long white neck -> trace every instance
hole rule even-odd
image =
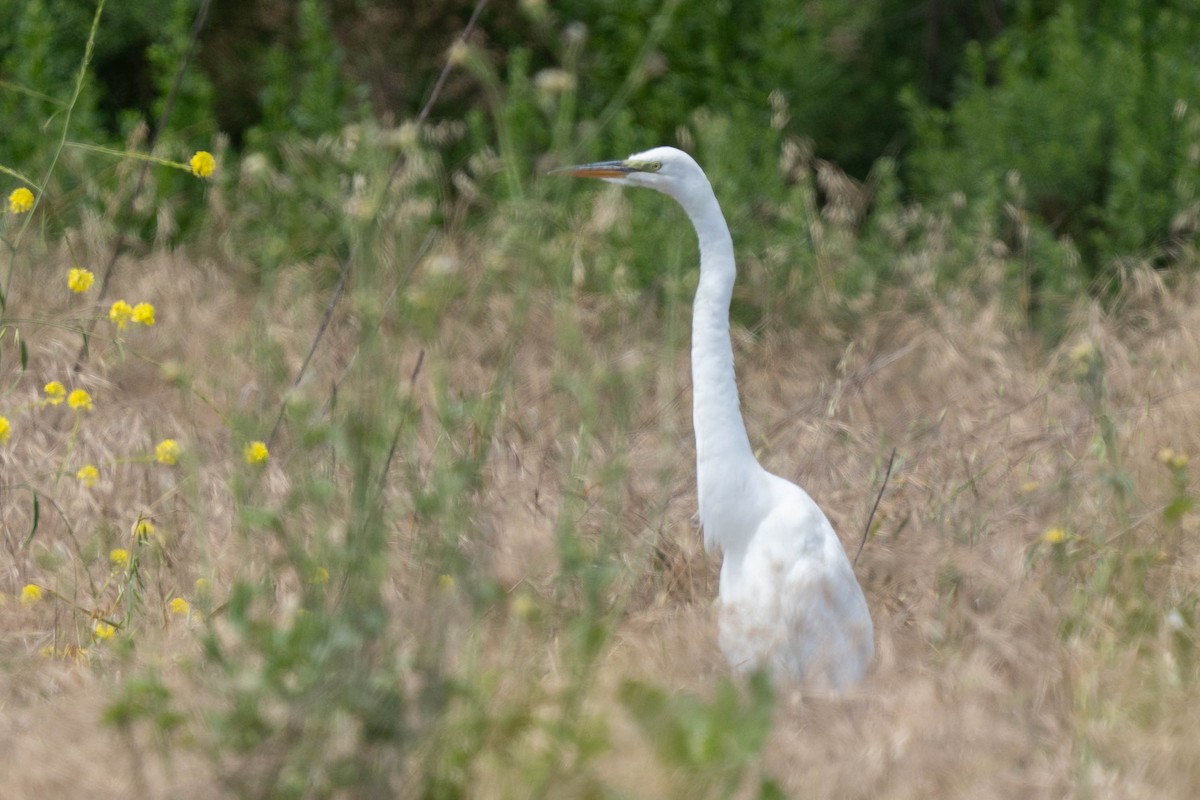
[[[689,198],[684,207],[697,232],[700,252],[700,276],[693,309],[692,349],[693,415],[697,456],[697,475],[700,518],[705,530],[706,545],[716,543],[726,550],[738,546],[739,525],[734,524],[735,509],[745,506],[746,496],[725,496],[741,490],[738,478],[746,478],[761,470],[753,455],[741,412],[735,376],[729,325],[729,311],[736,270],[731,237],[715,195],[710,191]]]

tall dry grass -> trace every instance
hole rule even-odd
[[[804,322],[734,329],[737,366],[750,435],[765,466],[806,486],[854,554],[893,447],[896,463],[857,567],[876,625],[878,661],[865,684],[843,698],[814,697],[784,688],[764,754],[753,769],[796,797],[1192,797],[1200,783],[1200,747],[1194,734],[1196,601],[1200,567],[1195,510],[1169,523],[1162,514],[1178,491],[1159,452],[1200,453],[1200,293],[1191,279],[1167,287],[1155,273],[1133,271],[1115,310],[1084,300],[1070,310],[1070,338],[1049,353],[991,303],[937,301],[918,313],[886,300],[846,330],[812,298]],[[452,260],[469,289],[441,307],[423,336],[383,329],[387,369],[366,386],[402,394],[419,412],[413,440],[388,472],[386,596],[397,659],[436,637],[448,673],[485,681],[490,712],[554,718],[555,687],[582,685],[577,714],[603,728],[600,751],[541,786],[547,796],[584,796],[600,785],[617,796],[656,797],[690,791],[689,777],[661,755],[618,698],[630,678],[706,698],[727,675],[712,634],[717,560],[703,553],[695,517],[689,387],[685,307],[648,307],[634,298],[535,288],[520,298],[485,289],[477,274],[515,269],[468,240]],[[169,615],[164,605],[205,577],[214,589],[213,627],[222,635],[222,600],[239,577],[263,583],[281,626],[304,604],[304,582],[279,566],[282,541],[256,540],[238,515],[239,445],[215,408],[260,419],[278,399],[279,379],[263,374],[264,363],[294,375],[317,327],[324,295],[296,276],[256,290],[222,264],[159,253],[128,261],[115,295],[154,296],[160,321],[126,351],[101,341],[74,383],[97,400],[75,445],[89,460],[114,464],[92,491],[62,479],[30,540],[31,504],[19,481],[46,486],[71,422],[66,414],[43,413],[0,456],[5,559],[0,610],[0,773],[10,797],[253,796],[282,762],[269,747],[244,758],[220,749],[205,712],[223,702],[200,645],[205,622]],[[500,394],[480,474],[452,548],[503,592],[480,602],[460,580],[439,580],[432,525],[415,509],[414,490],[442,458],[481,446],[449,435],[437,409],[493,392]],[[143,602],[154,611],[123,644],[90,643],[71,604],[87,607],[110,547],[121,546],[139,512],[162,532]],[[563,520],[619,570],[605,590],[612,630],[591,673],[579,680],[567,641],[580,589],[561,586]],[[485,746],[467,769],[478,796],[524,796],[523,770],[556,748],[533,728]],[[167,735],[152,725],[114,726],[101,721],[113,698],[147,672],[160,677],[187,722]],[[26,331],[32,371],[18,375],[6,352],[5,377],[32,403],[45,381],[68,378],[78,338],[68,330],[43,326]],[[320,398],[344,375],[363,319],[353,303],[336,318],[302,394]],[[321,469],[285,434],[257,488],[256,503],[270,507]],[[20,271],[11,296],[60,320],[73,314],[58,289],[36,277],[58,257],[48,253],[39,267]],[[176,473],[118,461],[168,435],[187,442],[186,489]],[[450,719],[425,721],[430,740],[403,756],[416,777],[435,742],[461,734]],[[23,606],[17,595],[31,581],[54,588],[64,600]],[[294,526],[310,537],[330,519],[300,508]],[[396,797],[416,794],[415,778],[391,784]],[[356,740],[350,734],[322,740],[332,751]],[[274,707],[285,727],[303,718]],[[1053,527],[1066,532],[1060,545],[1044,538]]]

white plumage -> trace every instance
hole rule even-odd
[[[731,236],[707,176],[689,155],[672,147],[658,147],[622,160],[570,167],[562,171],[575,176],[601,178],[617,184],[650,188],[671,196],[682,206],[697,232],[700,252],[700,277],[693,308],[692,352],[693,402],[699,511],[707,549],[719,548],[724,553],[719,590],[719,642],[733,668],[744,671],[767,667],[776,679],[792,679],[838,691],[861,681],[874,655],[873,626],[865,598],[843,548],[826,516],[802,488],[763,469],[753,455],[740,410],[729,330],[729,307],[736,271]]]

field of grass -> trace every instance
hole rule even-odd
[[[456,796],[1189,797],[1200,779],[1190,703],[1199,697],[1194,649],[1200,557],[1188,454],[1200,450],[1200,320],[1195,282],[1133,269],[1114,309],[1083,299],[1063,312],[1069,337],[1049,350],[992,301],[923,292],[915,279],[847,319],[840,302],[816,290],[733,334],[749,432],[766,466],[803,484],[828,512],[850,553],[855,552],[893,447],[896,464],[856,569],[876,621],[878,662],[861,689],[833,699],[731,684],[712,632],[717,560],[703,554],[696,524],[687,354],[689,271],[675,293],[587,290],[609,227],[685,224],[674,208],[634,221],[627,196],[590,185],[581,217],[543,207],[488,224],[485,234],[438,237],[415,260],[367,241],[301,382],[293,387],[334,291],[338,265],[319,256],[257,283],[216,247],[125,255],[109,296],[154,302],[156,324],[118,329],[102,319],[79,372],[73,372],[82,326],[106,310],[66,288],[67,247],[50,241],[20,252],[8,296],[3,364],[10,435],[3,448],[4,601],[0,608],[3,680],[0,751],[9,796]],[[43,403],[51,380],[90,392],[91,411]],[[738,297],[757,300],[763,263],[746,257]],[[74,258],[101,257],[105,244],[72,231]],[[170,437],[181,445],[176,465],[155,461],[155,444]],[[266,463],[248,464],[242,449],[253,439],[269,444]],[[93,487],[74,477],[84,463],[99,468]]]
[[[952,201],[941,211],[897,201],[886,178],[860,186],[793,139],[780,139],[777,203],[735,184],[737,137],[701,114],[673,142],[705,152],[741,258],[731,327],[750,441],[766,467],[803,485],[826,511],[852,555],[876,625],[877,662],[863,685],[838,698],[732,679],[715,643],[716,556],[704,553],[697,525],[688,354],[696,243],[681,212],[663,197],[544,176],[561,155],[522,159],[497,112],[499,146],[449,167],[438,146],[463,140],[465,123],[348,127],[335,136],[285,140],[276,158],[216,142],[212,176],[186,176],[192,149],[169,140],[153,163],[119,150],[60,143],[49,166],[1,165],[17,194],[1,219],[0,325],[0,797],[841,798],[1192,798],[1200,784],[1200,754],[1191,702],[1200,700],[1198,494],[1188,456],[1200,452],[1200,295],[1195,253],[1181,243],[1166,268],[1121,261],[1109,290],[1065,299],[1072,277],[1042,295],[1030,275],[1055,270],[1012,204],[1002,231]]]

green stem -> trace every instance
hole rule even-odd
[[[92,144],[71,141],[65,142],[64,146],[103,154],[118,158],[127,158],[179,169],[191,173],[190,165],[154,156],[150,154],[132,151],[124,151]]]

